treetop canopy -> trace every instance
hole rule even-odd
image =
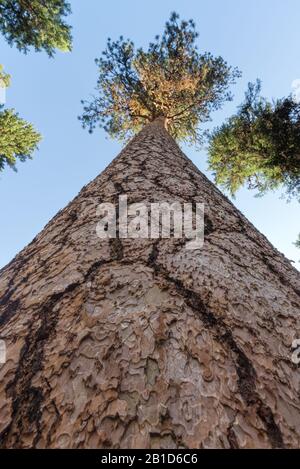
[[[89,101],[83,101],[84,111],[80,119],[83,125],[91,132],[99,125],[112,136],[122,140],[130,137],[137,132],[147,123],[162,115],[168,121],[168,130],[175,139],[196,143],[202,140],[199,125],[209,120],[211,112],[219,108],[225,100],[231,100],[230,87],[241,74],[238,70],[229,66],[221,57],[214,57],[209,53],[200,53],[196,45],[197,34],[194,21],[179,21],[179,16],[173,12],[167,23],[162,36],[156,36],[146,51],[141,48],[136,50],[132,41],[126,40],[121,36],[117,41],[108,40],[106,49],[96,61],[99,73],[96,90],[97,94]]]

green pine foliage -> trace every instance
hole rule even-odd
[[[243,103],[239,108],[237,114],[228,119],[223,125],[215,130],[210,137],[209,152],[209,165],[214,174],[217,183],[234,195],[238,189],[244,185],[251,189],[255,189],[259,195],[263,195],[266,191],[283,188],[288,198],[296,197],[300,201],[300,103],[296,102],[290,97],[272,102],[260,97],[261,84],[258,80],[255,84],[250,84]]]
[[[84,111],[80,119],[83,125],[91,132],[98,126],[104,128],[110,136],[120,139],[126,139],[136,133],[147,123],[163,115],[167,120],[169,133],[176,139],[194,143],[201,142],[202,135],[198,124],[208,121],[212,111],[220,108],[224,101],[232,99],[229,88],[240,74],[238,70],[232,68],[220,57],[214,57],[209,53],[199,53],[196,44],[197,34],[193,20],[179,22],[179,16],[174,12],[166,24],[163,36],[156,36],[146,51],[140,48],[136,50],[132,41],[121,38],[116,41],[108,40],[106,49],[96,61],[98,69],[97,95],[89,102],[84,101]]]
[[[63,51],[70,51],[72,39],[71,32],[71,27],[65,22],[64,18],[71,13],[71,9],[70,4],[64,0],[0,0],[0,30],[10,45],[16,45],[19,50],[26,53],[32,45],[36,51],[45,50],[49,56],[53,56],[56,49]]]
[[[17,160],[24,161],[28,158],[31,158],[33,153],[36,149],[41,138],[40,134],[36,132],[32,125],[21,118],[18,115],[13,109],[4,109],[4,104],[0,104],[0,172],[7,165],[15,169]],[[0,64],[0,86],[5,87],[9,86],[10,80],[10,76],[2,70],[4,69]]]
[[[6,164],[15,169],[15,167],[17,160],[24,161],[29,158],[31,158],[33,153],[36,149],[41,138],[40,134],[34,130],[33,126],[18,116],[13,109],[9,109],[3,110],[3,104],[0,108],[0,171],[2,171]]]
[[[37,51],[45,50],[49,56],[53,56],[56,49],[67,51],[71,50],[71,27],[63,20],[71,11],[70,4],[63,0],[0,0],[0,30],[10,45],[16,45],[19,50],[26,53],[31,46]],[[32,125],[23,119],[12,109],[4,109],[4,105],[0,103],[0,172],[7,165],[15,169],[17,161],[24,161],[32,156],[38,146],[41,136]],[[5,87],[9,86],[10,76],[2,71],[4,67],[0,66],[0,86]]]

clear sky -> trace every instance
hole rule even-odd
[[[233,112],[242,99],[248,82],[260,77],[263,82],[263,93],[269,98],[287,96],[291,91],[291,83],[300,77],[300,0],[294,0],[121,0],[72,0],[73,13],[69,20],[73,26],[74,45],[72,53],[58,53],[54,59],[49,59],[45,53],[30,53],[24,56],[0,38],[0,62],[12,76],[12,85],[7,91],[7,106],[16,108],[21,116],[34,123],[44,137],[39,150],[32,161],[18,164],[17,174],[8,168],[0,174],[1,223],[0,228],[0,267],[10,261],[18,251],[28,244],[52,217],[62,208],[117,155],[122,146],[111,140],[100,130],[92,135],[82,129],[77,117],[81,112],[80,100],[89,96],[93,91],[96,81],[96,68],[94,61],[105,47],[107,37],[116,38],[121,34],[132,39],[136,45],[146,45],[157,34],[161,33],[170,12],[176,10],[183,19],[193,18],[200,33],[198,41],[199,48],[224,57],[231,65],[238,66],[244,74],[234,88],[235,100],[213,115],[212,125],[218,125]],[[253,193],[242,189],[237,195],[235,204],[273,244],[299,267],[300,253],[293,245],[300,229],[299,204],[295,202],[288,204],[280,198],[280,194],[273,193],[261,198],[255,198]],[[199,168],[207,174],[205,151],[198,152],[188,147],[183,149]]]

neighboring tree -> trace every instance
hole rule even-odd
[[[18,114],[12,109],[4,109],[4,105],[0,103],[0,171],[2,171],[6,164],[15,169],[15,167],[17,160],[24,161],[28,158],[31,158],[41,138],[40,134],[36,132],[31,124],[20,118]],[[10,76],[3,72],[2,66],[0,66],[0,86],[8,86],[10,81]]]
[[[124,40],[122,36],[115,42],[108,40],[107,47],[101,58],[96,60],[99,70],[97,89],[98,95],[90,102],[84,102],[84,112],[80,119],[83,125],[91,131],[98,125],[106,130],[110,136],[125,139],[136,133],[147,123],[162,115],[167,119],[169,132],[175,139],[196,143],[200,143],[202,135],[198,124],[208,121],[212,110],[220,108],[223,102],[232,98],[228,88],[240,74],[237,69],[233,69],[220,57],[214,57],[209,53],[199,53],[195,42],[198,35],[193,20],[178,22],[179,16],[174,12],[167,23],[162,37],[157,36],[146,52],[142,49],[135,50],[134,45],[130,40]]]
[[[15,44],[19,50],[26,53],[32,45],[36,51],[45,50],[49,56],[53,56],[56,49],[66,51],[71,49],[71,27],[64,22],[64,17],[68,15],[71,11],[69,3],[63,0],[0,0],[0,30],[11,45]],[[32,156],[41,138],[32,125],[24,120],[12,109],[3,110],[4,106],[0,103],[0,172],[7,164],[15,169],[17,160],[24,161]],[[5,87],[9,85],[10,77],[3,72],[3,68],[0,64],[0,86]]]
[[[296,197],[300,201],[300,103],[296,102],[290,97],[276,101],[272,103],[260,96],[261,84],[258,80],[255,84],[250,84],[244,101],[238,110],[237,114],[233,116],[219,128],[213,132],[210,139],[209,154],[209,166],[214,173],[216,182],[229,191],[233,196],[239,188],[246,184],[251,189],[256,189],[260,195],[269,190],[284,188],[288,198]]]
[[[295,242],[295,246],[300,249],[300,235],[299,233],[297,241]]]
[[[11,45],[15,44],[18,49],[26,53],[31,45],[37,51],[45,50],[49,56],[53,56],[56,49],[67,51],[71,50],[71,44],[72,40],[71,31],[71,27],[63,20],[71,11],[70,4],[64,0],[0,0],[0,30],[4,36]]]
[[[2,110],[3,105],[0,105],[0,171],[2,171],[6,164],[7,164],[15,169],[16,160],[24,161],[31,157],[41,139],[41,137],[39,133],[35,131],[32,125],[19,117],[17,113],[12,109]]]

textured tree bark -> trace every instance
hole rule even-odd
[[[158,120],[147,126],[128,145],[103,173],[85,187],[0,274],[0,337],[7,345],[7,362],[0,366],[0,441],[3,448],[243,448],[300,447],[299,369],[291,360],[291,344],[296,337],[300,338],[299,274],[290,264],[200,172],[182,152]],[[172,201],[205,203],[205,242],[202,251],[188,251],[183,239],[121,239],[101,240],[96,236],[97,207],[100,202],[117,202],[119,194],[128,194],[128,203]]]

